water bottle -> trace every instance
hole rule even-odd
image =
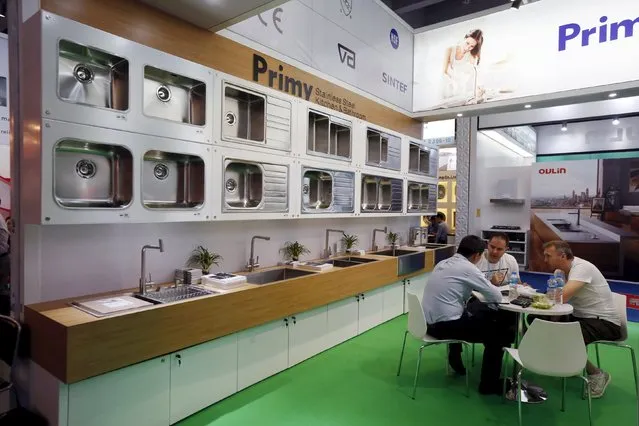
[[[516,299],[518,295],[517,292],[517,286],[519,281],[518,276],[516,272],[512,272],[509,281],[509,298],[512,300]]]
[[[565,284],[565,275],[563,271],[559,269],[554,271],[555,291],[555,303],[559,304],[563,304],[563,288]]]
[[[547,293],[546,293],[548,300],[554,304],[556,301],[556,285],[557,285],[556,281],[554,277],[551,277],[547,282]]]

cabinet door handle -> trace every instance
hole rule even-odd
[[[296,317],[294,316],[292,316],[293,323],[295,326],[296,322]]]
[[[182,363],[181,356],[180,354],[176,354],[175,358],[177,361],[178,362],[178,366],[181,366]]]
[[[356,298],[357,302],[361,301],[360,300],[360,295],[357,295]]]
[[[285,317],[284,322],[287,328],[289,325],[289,321],[287,317],[286,319]]]
[[[365,294],[361,294],[362,299],[365,300]]]

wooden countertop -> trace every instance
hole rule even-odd
[[[397,277],[398,258],[372,255],[363,256],[379,260],[346,268],[337,267],[310,275],[264,285],[249,285],[221,294],[201,297],[181,302],[151,306],[124,313],[98,318],[69,305],[73,298],[25,306],[24,318],[31,336],[31,359],[64,383],[72,383],[188,347],[340,300],[432,270],[434,265],[434,250],[425,250],[426,268],[408,276]],[[99,294],[81,298],[85,300],[132,293],[133,290]]]

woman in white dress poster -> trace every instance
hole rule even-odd
[[[481,52],[484,41],[483,31],[478,28],[467,33],[461,42],[454,46],[450,46],[446,51],[443,70],[444,75],[443,96],[444,99],[458,98],[466,100],[466,101],[479,98],[478,94],[479,88],[476,81],[477,77],[477,68],[481,61]]]

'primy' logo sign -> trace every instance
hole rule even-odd
[[[634,26],[639,23],[639,17],[633,20],[627,19],[618,22],[608,23],[608,16],[603,16],[598,20],[602,25],[589,28],[582,28],[579,24],[571,23],[560,26],[558,30],[558,51],[566,51],[569,41],[577,40],[571,44],[576,44],[580,41],[582,47],[589,46],[591,42],[600,44],[619,39],[621,33],[625,38],[634,37]],[[594,40],[590,39],[594,37]]]
[[[263,74],[268,77],[268,86],[281,91],[289,93],[292,95],[309,100],[313,89],[313,85],[310,85],[300,79],[299,80],[284,74],[283,75],[284,67],[279,64],[278,71],[269,69],[268,64],[265,58],[254,53],[253,58],[253,81],[259,82],[259,77]]]

